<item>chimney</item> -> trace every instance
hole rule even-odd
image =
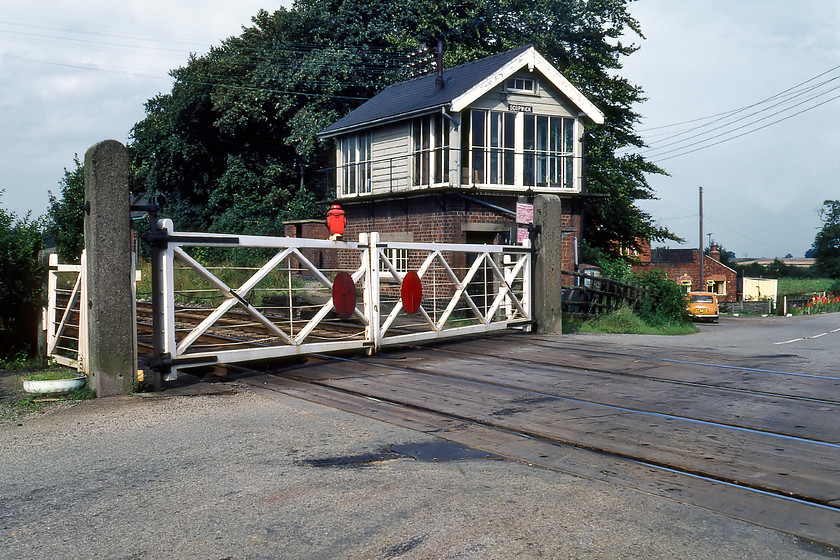
[[[710,249],[710,253],[709,254],[711,258],[717,261],[720,261],[720,253],[719,249],[717,245],[712,245]]]
[[[444,88],[443,69],[443,54],[444,46],[443,37],[442,35],[438,37],[437,60],[436,59],[437,67],[437,75],[435,81],[435,90],[439,91]]]

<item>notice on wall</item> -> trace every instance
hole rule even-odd
[[[531,204],[516,202],[516,222],[519,224],[533,224],[533,205]]]
[[[517,228],[517,243],[521,244],[523,241],[529,239],[529,230],[526,228]]]

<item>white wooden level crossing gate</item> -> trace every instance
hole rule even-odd
[[[382,242],[378,233],[361,234],[358,241],[337,241],[280,237],[177,232],[170,220],[160,220],[149,238],[153,244],[153,314],[155,355],[151,363],[167,379],[174,379],[180,369],[202,365],[260,360],[300,354],[359,349],[375,352],[384,346],[475,334],[514,327],[527,328],[531,325],[531,248],[523,246]],[[263,264],[252,268],[229,266],[247,252],[250,263],[259,255]]]
[[[80,265],[58,264],[58,254],[49,254],[47,282],[47,306],[44,310],[43,324],[46,332],[47,356],[57,363],[83,371],[87,348],[86,321],[86,307],[79,303],[86,300],[86,285],[84,278],[85,254],[82,254]]]

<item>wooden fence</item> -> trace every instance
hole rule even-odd
[[[619,307],[623,304],[634,306],[644,297],[646,290],[639,286],[623,283],[607,278],[581,272],[564,271],[562,271],[563,279],[563,302],[564,312],[587,315],[597,315]]]

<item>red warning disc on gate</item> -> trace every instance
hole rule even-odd
[[[408,314],[413,314],[418,312],[422,298],[422,284],[418,274],[414,271],[409,271],[405,276],[402,282],[401,289],[401,298],[403,307]]]
[[[355,311],[357,298],[355,284],[350,274],[342,271],[337,274],[333,282],[332,291],[332,298],[335,309],[341,319],[346,319],[351,317]]]

